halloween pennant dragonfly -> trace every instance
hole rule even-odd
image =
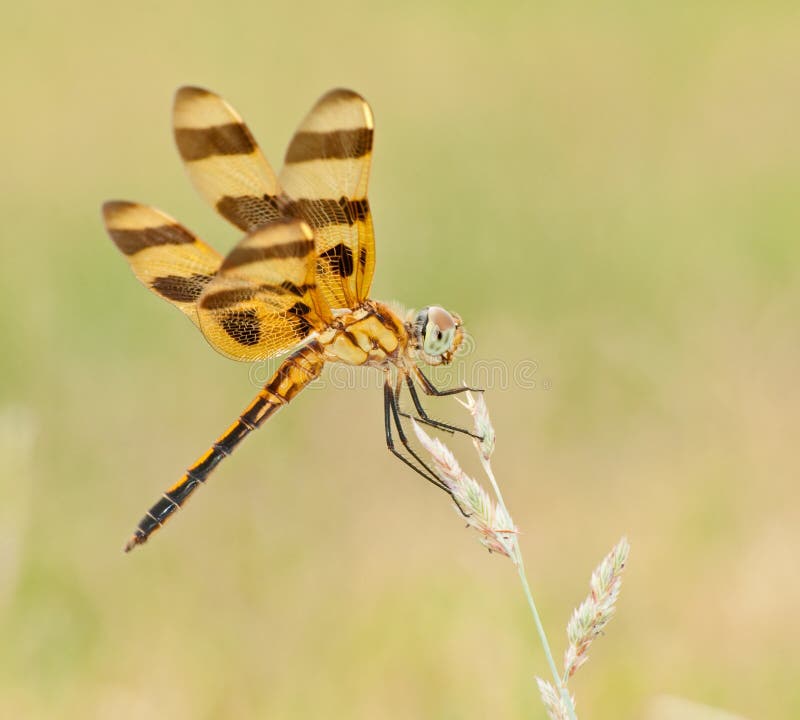
[[[190,178],[203,198],[245,235],[224,258],[174,219],[151,206],[114,200],[102,206],[107,231],[140,282],[185,313],[215,349],[234,360],[258,361],[293,350],[243,413],[148,511],[125,547],[126,552],[143,543],[179,509],[215,468],[245,438],[319,376],[327,361],[376,368],[384,373],[384,420],[387,446],[392,453],[437,487],[451,492],[408,443],[398,402],[405,385],[420,421],[446,431],[470,432],[429,418],[421,404],[416,383],[429,395],[451,395],[469,388],[436,389],[419,367],[420,360],[432,366],[450,363],[464,336],[459,316],[435,305],[402,318],[396,309],[368,297],[375,266],[374,234],[367,194],[373,139],[373,115],[367,102],[353,91],[338,88],[322,96],[298,127],[286,153],[283,170],[276,176],[238,113],[219,96],[199,87],[182,87],[175,96],[173,116],[174,138]],[[408,456],[395,446],[394,431]]]

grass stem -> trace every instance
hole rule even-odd
[[[560,675],[553,657],[544,627],[541,621],[526,574],[523,560],[517,536],[515,533],[512,537],[513,549],[512,560],[516,566],[518,573],[536,628],[548,664],[554,681],[569,715],[570,720],[577,720],[576,712],[565,683]],[[493,473],[490,461],[479,450],[479,455],[483,468],[489,479],[499,504],[508,513],[498,484]]]

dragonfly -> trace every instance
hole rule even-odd
[[[474,433],[429,417],[422,404],[417,385],[429,396],[453,395],[472,389],[465,386],[439,390],[420,367],[449,365],[465,336],[460,316],[434,304],[414,313],[368,298],[375,268],[374,230],[367,194],[374,135],[373,114],[366,100],[354,91],[336,88],[321,97],[299,125],[286,151],[283,169],[276,176],[240,115],[221,97],[206,89],[186,86],[176,92],[173,108],[174,139],[188,175],[201,196],[245,236],[224,257],[167,214],[146,204],[113,200],[102,205],[105,228],[140,282],[187,315],[214,349],[235,361],[261,361],[291,351],[245,410],[194,464],[149,508],[124,548],[128,553],[166,523],[239,443],[319,377],[327,362],[374,368],[384,373],[384,428],[388,450],[440,490],[454,494],[410,444],[403,422],[413,415],[400,409],[401,392],[408,390],[417,421],[448,432]]]

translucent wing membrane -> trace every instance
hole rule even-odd
[[[279,193],[276,177],[238,113],[219,96],[201,88],[183,87],[176,93],[173,111],[173,121],[175,141],[190,178],[201,196],[224,217],[240,229],[248,232],[283,216],[274,200]]]
[[[334,307],[352,307],[368,295],[373,275],[375,258],[373,226],[367,196],[373,137],[373,116],[368,104],[361,96],[350,90],[338,89],[329,92],[317,102],[298,128],[288,148],[279,180],[282,189],[292,199],[291,213],[307,221],[314,231],[317,248],[317,274],[321,295]]]
[[[166,214],[154,208],[139,204],[121,201],[112,201],[104,204],[103,213],[106,228],[115,244],[125,257],[137,278],[155,293],[174,305],[187,315],[195,324],[199,324],[195,302],[219,269],[223,259],[218,253]]]
[[[314,242],[312,232],[305,222],[285,218],[267,225],[245,237],[227,256],[213,280],[206,286],[197,303],[200,327],[207,340],[218,350],[232,359],[251,361],[272,357],[296,345],[313,331],[321,329],[330,321],[330,311],[316,293],[314,266]]]
[[[350,90],[333,90],[320,99],[299,127],[289,147],[279,183],[241,117],[219,96],[198,88],[181,88],[176,95],[174,113],[175,139],[192,181],[206,200],[224,217],[240,229],[250,232],[279,218],[293,217],[305,220],[313,230],[317,255],[316,270],[319,293],[330,307],[353,307],[368,296],[374,269],[374,240],[371,215],[366,195],[371,157],[373,130],[372,112],[365,100]]]

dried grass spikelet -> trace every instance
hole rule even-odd
[[[603,633],[604,628],[613,617],[622,581],[622,575],[629,553],[630,545],[624,536],[603,560],[592,575],[590,583],[590,592],[588,596],[574,612],[567,626],[567,633],[569,645],[565,653],[565,678],[571,677],[579,667],[585,663],[588,658],[588,650],[593,640]]]
[[[505,507],[500,503],[493,502],[489,495],[477,481],[465,473],[451,451],[437,438],[432,438],[422,429],[418,423],[414,421],[413,426],[418,439],[433,460],[433,465],[438,477],[451,491],[459,510],[465,511],[467,525],[478,531],[481,543],[492,551],[512,558],[513,548],[513,536],[517,533],[517,529]]]
[[[570,720],[569,711],[562,695],[554,688],[552,684],[537,677],[536,679],[542,701],[551,720]],[[575,698],[571,697],[573,708],[575,707]]]
[[[478,451],[484,461],[489,461],[495,449],[496,439],[495,431],[490,419],[483,393],[479,393],[474,396],[469,391],[466,395],[466,402],[457,398],[455,399],[468,410],[473,417],[475,434],[479,436],[482,440],[475,440],[475,444]]]

